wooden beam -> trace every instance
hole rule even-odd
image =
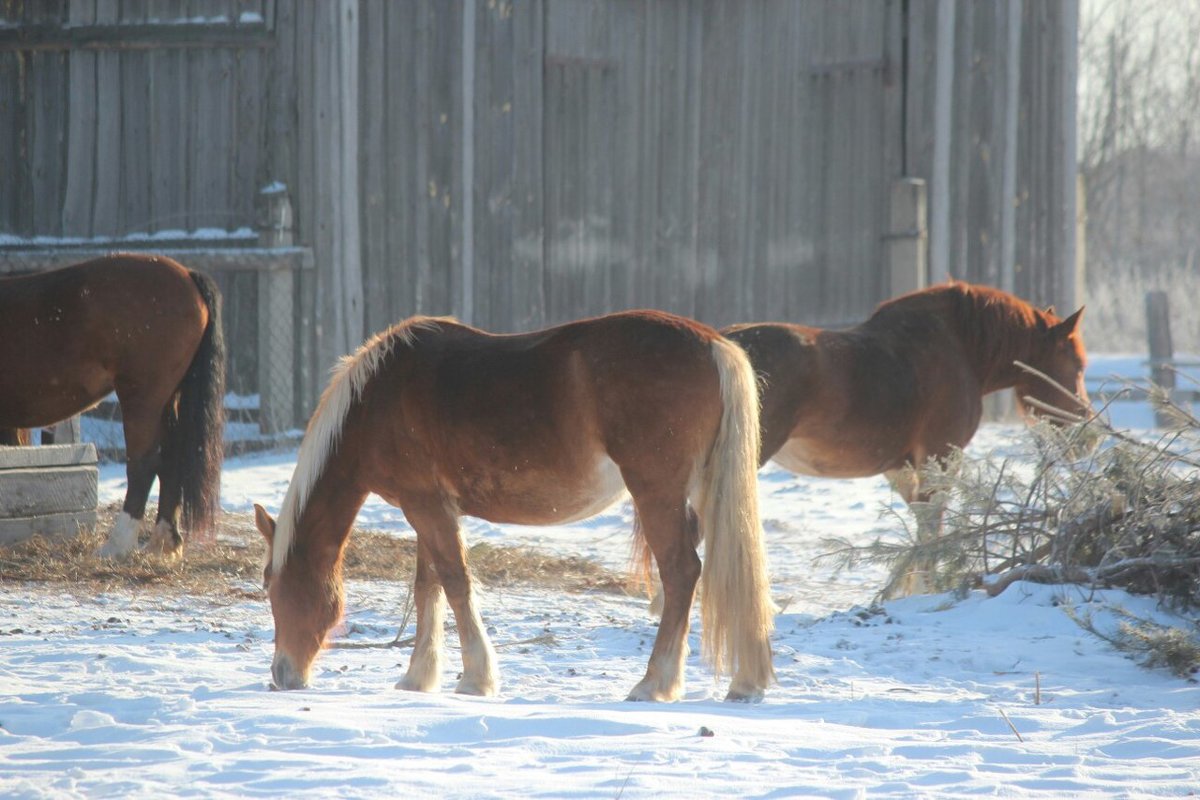
[[[81,530],[94,528],[97,523],[97,512],[93,510],[48,514],[40,514],[36,516],[8,518],[0,518],[0,546],[15,544],[36,535],[62,537],[75,537]]]
[[[98,498],[98,475],[96,465],[41,467],[22,469],[0,469],[0,494],[4,498],[0,510],[0,517],[36,516],[41,514],[96,510]]]
[[[93,51],[115,51],[210,48],[274,48],[274,35],[264,22],[244,23],[203,23],[185,22],[166,24],[147,23],[127,24],[87,24],[77,25],[35,24],[0,28],[0,52]]]
[[[0,275],[35,272],[54,269],[113,254],[117,252],[142,253],[167,256],[188,267],[208,272],[256,272],[312,270],[315,264],[311,249],[300,247],[259,248],[177,248],[145,249],[129,247],[111,248],[69,248],[6,250],[0,249]]]

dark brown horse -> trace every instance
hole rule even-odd
[[[705,651],[717,672],[732,670],[729,700],[757,700],[773,676],[769,643],[773,615],[757,510],[758,400],[753,372],[743,352],[708,327],[660,312],[626,312],[519,335],[493,335],[444,319],[414,318],[375,336],[339,366],[309,425],[277,523],[257,507],[257,524],[270,543],[265,573],[275,625],[274,686],[287,689],[307,686],[314,658],[343,611],[341,556],[356,513],[370,492],[401,508],[417,534],[416,643],[410,666],[397,688],[431,692],[442,681],[443,590],[456,618],[464,664],[458,692],[491,696],[499,689],[494,655],[473,596],[458,519],[464,514],[502,523],[546,525],[581,519],[599,512],[628,490],[642,521],[642,535],[660,567],[665,589],[665,608],[646,673],[629,695],[634,700],[675,700],[681,695],[689,616],[701,570],[688,522],[688,500],[695,500],[705,547],[702,622]]]
[[[180,519],[194,533],[211,526],[218,504],[222,445],[225,354],[220,319],[220,294],[212,279],[164,257],[119,254],[48,272],[0,280],[0,430],[47,426],[87,409],[115,390],[121,408],[126,450],[128,484],[123,509],[99,554],[108,557],[125,555],[137,545],[137,529],[155,476],[160,480],[158,516],[149,548],[167,554],[181,553]]]
[[[929,517],[928,495],[920,486],[918,471],[930,459],[941,459],[970,441],[980,423],[984,394],[1013,387],[1022,410],[1037,414],[1038,408],[1025,402],[1027,397],[1073,414],[1089,413],[1084,377],[1086,358],[1079,326],[1082,308],[1063,321],[1008,293],[988,287],[954,282],[885,301],[866,322],[848,330],[836,331],[780,323],[735,325],[721,332],[745,349],[762,381],[762,460],[772,460],[794,472],[814,476],[846,478],[885,474],[906,502],[917,503],[918,539],[934,535],[940,526],[940,510]],[[1034,367],[1079,395],[1075,401],[1014,364],[1019,361]],[[924,576],[912,574],[903,590],[920,592]]]

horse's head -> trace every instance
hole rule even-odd
[[[1026,360],[1029,365],[1075,395],[1073,398],[1034,373],[1020,370],[1014,389],[1023,414],[1060,422],[1053,408],[1074,416],[1087,416],[1091,410],[1084,379],[1086,356],[1082,335],[1079,327],[1083,311],[1082,307],[1067,318],[1060,320],[1052,307],[1040,313],[1038,329]]]
[[[264,508],[255,504],[255,524],[268,543],[263,573],[263,583],[268,595],[275,624],[275,652],[272,664],[273,687],[279,689],[299,689],[308,687],[313,662],[323,646],[325,635],[340,617],[343,603],[339,577],[326,575],[325,579],[317,578],[311,562],[295,553],[286,561],[282,570],[275,572],[272,560],[276,522]]]

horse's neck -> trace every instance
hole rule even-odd
[[[1031,326],[1027,317],[1020,309],[1002,304],[986,305],[975,301],[974,306],[968,306],[958,317],[963,346],[972,362],[984,393],[1010,388],[1017,383],[1020,373],[1014,361],[1032,361],[1036,329]],[[971,298],[964,298],[963,302],[971,303]]]

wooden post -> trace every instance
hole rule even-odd
[[[260,431],[269,434],[283,432],[293,427],[294,388],[293,307],[294,275],[286,265],[280,268],[257,272],[258,307],[257,326],[259,413]],[[286,185],[275,183],[259,192],[265,203],[258,243],[265,248],[293,247],[293,212]]]
[[[1151,291],[1146,294],[1146,306],[1148,341],[1150,358],[1151,376],[1153,383],[1169,392],[1175,390],[1176,376],[1172,365],[1173,359],[1173,344],[1170,329],[1168,294],[1164,291]],[[1169,424],[1169,418],[1156,410],[1156,426],[1165,427]]]
[[[927,194],[925,180],[910,177],[900,179],[893,184],[890,201],[888,244],[888,262],[890,274],[890,290],[892,297],[926,288],[928,281]]]
[[[52,428],[53,444],[78,444],[81,440],[81,423],[79,414],[55,424]]]

